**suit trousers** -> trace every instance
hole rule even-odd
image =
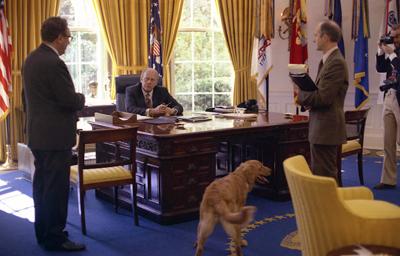
[[[337,181],[337,155],[338,145],[331,145],[311,144],[310,142],[311,162],[311,169],[313,174],[321,176],[332,177]]]
[[[396,141],[399,145],[400,135],[400,109],[396,95],[396,90],[390,89],[385,96],[383,113],[384,133],[384,159],[383,168],[381,176],[381,182],[387,184],[396,185],[397,179],[397,163],[396,152],[397,150]]]
[[[38,243],[50,246],[58,246],[67,239],[63,231],[66,225],[70,180],[70,169],[72,154],[72,150],[54,151],[32,150],[35,159],[34,163],[35,167],[35,171],[33,181],[33,196],[35,211],[35,222],[34,224],[36,237]]]

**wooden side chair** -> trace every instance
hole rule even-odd
[[[338,182],[340,186],[342,186],[341,169],[342,158],[353,154],[357,154],[358,170],[360,184],[364,186],[363,171],[363,154],[364,136],[365,126],[369,108],[358,110],[350,110],[345,112],[345,119],[347,134],[347,143],[342,145],[342,146],[338,151],[337,163],[338,175]]]
[[[79,210],[81,218],[81,225],[82,233],[86,235],[85,209],[84,206],[84,195],[87,190],[106,187],[114,187],[114,197],[115,209],[117,212],[118,206],[118,186],[130,184],[132,206],[132,210],[134,215],[134,223],[138,226],[138,216],[136,196],[137,189],[136,184],[136,157],[137,127],[131,127],[129,128],[96,130],[88,131],[79,131],[78,154],[78,164],[71,167],[70,181],[77,187]],[[84,161],[85,155],[85,147],[95,143],[114,143],[116,149],[114,154],[107,159],[107,162],[101,162],[96,158],[96,163]],[[129,154],[126,158],[121,156],[121,147],[128,148]]]

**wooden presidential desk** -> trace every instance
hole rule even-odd
[[[198,209],[206,186],[215,179],[216,175],[226,174],[242,162],[248,159],[258,159],[273,170],[272,175],[268,178],[271,183],[256,186],[254,193],[266,197],[277,200],[289,200],[289,193],[283,170],[282,161],[291,155],[302,154],[309,158],[308,129],[307,116],[296,116],[292,119],[286,119],[283,113],[259,113],[257,119],[250,120],[221,118],[213,115],[211,121],[192,123],[184,123],[184,127],[173,124],[161,124],[157,125],[139,122],[137,149],[137,171],[138,201],[141,215],[146,216],[159,223],[164,224],[174,223],[198,217]],[[115,151],[114,146],[105,144],[96,146],[96,153],[98,158],[106,158]],[[92,129],[111,128],[119,128],[110,124],[99,122],[91,122]],[[112,199],[113,194],[111,189],[96,192],[97,196]],[[128,194],[120,193],[122,204],[129,201]]]

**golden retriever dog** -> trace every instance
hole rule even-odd
[[[255,206],[245,206],[247,195],[252,189],[256,181],[265,183],[267,181],[265,177],[271,174],[271,169],[265,166],[260,162],[256,160],[248,160],[240,165],[235,171],[228,175],[209,184],[204,193],[200,207],[200,218],[197,231],[196,256],[201,256],[203,253],[205,241],[210,236],[214,229],[215,225],[220,221],[225,231],[232,239],[235,245],[237,255],[242,255],[241,246],[246,246],[247,242],[241,238],[241,228],[244,227],[252,221],[256,210]]]

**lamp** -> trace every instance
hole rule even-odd
[[[278,32],[280,38],[283,39],[288,39],[290,34],[290,30],[292,21],[292,16],[290,11],[290,7],[286,7],[281,14],[281,25],[279,25]]]

